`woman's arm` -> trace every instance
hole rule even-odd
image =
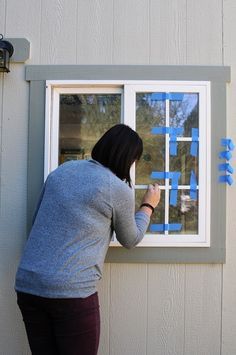
[[[118,191],[112,190],[111,193],[113,205],[113,225],[116,235],[117,240],[125,247],[129,249],[137,245],[142,239],[147,229],[150,222],[150,217],[152,213],[152,208],[145,206],[141,207],[135,214],[135,206],[133,193],[131,189],[125,186],[125,188]],[[155,208],[159,202],[160,198],[160,191],[158,185],[150,185],[144,195],[142,203],[149,204]]]

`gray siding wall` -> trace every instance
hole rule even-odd
[[[7,37],[26,37],[31,43],[31,58],[27,64],[163,64],[230,65],[232,69],[232,80],[228,88],[227,106],[228,114],[227,127],[229,136],[236,141],[236,108],[235,104],[236,88],[236,4],[233,0],[38,0],[0,0],[0,31]],[[102,322],[102,329],[99,355],[234,355],[236,351],[236,283],[235,279],[236,261],[236,222],[233,203],[236,190],[234,185],[227,190],[227,260],[225,265],[195,264],[105,264],[104,276],[99,288]],[[20,315],[15,303],[13,287],[15,272],[26,236],[27,151],[29,86],[24,80],[24,64],[12,64],[10,74],[0,76],[0,155],[0,313],[0,355],[28,355],[29,351]]]

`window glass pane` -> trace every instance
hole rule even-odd
[[[161,198],[159,203],[151,217],[150,225],[149,226],[152,224],[164,224],[165,218],[165,192],[163,191],[161,191]],[[142,200],[143,197],[146,190],[142,189],[137,189],[135,192],[135,203],[136,211],[138,210],[141,204]],[[164,234],[163,233],[165,232],[158,232],[158,234]],[[150,234],[150,232],[148,229],[147,234]],[[152,234],[157,234],[157,233],[152,232]]]
[[[192,137],[192,128],[199,128],[199,94],[195,93],[170,93],[170,127],[183,128],[183,136],[187,137]]]
[[[197,201],[190,199],[190,190],[179,190],[178,193],[177,206],[169,206],[169,223],[181,223],[182,225],[181,231],[176,232],[176,231],[169,232],[169,234],[198,234],[198,192],[197,195]]]
[[[198,157],[194,157],[190,155],[191,142],[178,142],[177,145],[177,156],[170,156],[170,171],[174,171],[182,173],[181,174],[179,181],[179,185],[190,185],[190,182],[191,170],[193,170],[196,176],[197,182],[198,180]]]
[[[136,168],[136,184],[148,184],[154,182],[149,178],[152,171],[165,171],[165,135],[153,135],[150,130],[154,127],[165,126],[165,119],[166,105],[162,93],[136,93],[136,132],[139,134],[143,141],[143,155]],[[164,181],[159,181],[159,184],[164,184]]]
[[[121,121],[121,94],[64,94],[60,96],[60,117],[59,140],[59,163],[73,159],[89,159],[91,155],[91,150],[99,138],[111,127]]]

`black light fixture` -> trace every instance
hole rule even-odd
[[[3,40],[3,36],[4,35],[0,34],[0,72],[10,72],[9,67],[10,62],[10,58],[12,55],[14,51],[14,49],[11,43],[7,41]]]

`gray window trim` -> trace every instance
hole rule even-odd
[[[80,65],[76,66],[66,65],[28,65],[26,69],[26,79],[30,84],[29,117],[28,176],[28,226],[30,227],[33,213],[43,182],[44,156],[44,134],[45,112],[45,94],[46,80],[119,80],[123,79],[130,80],[194,80],[211,81],[211,125],[212,129],[211,148],[211,242],[210,248],[182,247],[137,247],[131,251],[123,248],[110,248],[105,261],[110,262],[141,263],[224,263],[226,255],[226,185],[218,183],[218,154],[220,149],[220,139],[226,136],[226,82],[230,82],[230,67],[216,66],[136,66],[126,65],[122,66],[104,65]]]

